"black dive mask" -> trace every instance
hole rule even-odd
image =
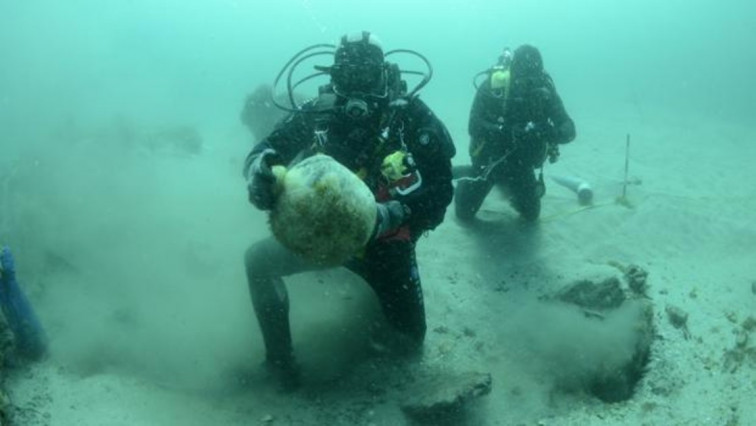
[[[545,90],[546,82],[542,73],[533,74],[517,77],[513,79],[513,91],[526,96],[541,92],[541,91]]]
[[[361,63],[354,63],[345,61],[334,65],[331,69],[332,80],[335,88],[338,92],[347,93],[357,92],[375,95],[381,95],[384,87],[384,67],[382,63],[367,62]]]
[[[333,66],[331,72],[334,93],[342,99],[341,108],[345,116],[353,120],[363,120],[373,115],[379,109],[383,100],[387,98],[387,94],[385,73],[383,64],[377,63],[353,63],[345,62]]]

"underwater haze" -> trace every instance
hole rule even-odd
[[[614,170],[621,173],[626,132],[660,123],[692,136],[689,123],[718,122],[754,133],[756,3],[744,0],[542,0],[237,0],[69,0],[0,0],[0,243],[15,250],[21,280],[49,336],[51,359],[82,379],[110,373],[145,379],[170,389],[222,389],[237,370],[256,367],[263,358],[261,340],[248,295],[242,260],[247,245],[269,234],[265,215],[249,205],[241,167],[255,140],[239,119],[245,96],[260,84],[269,83],[296,52],[315,43],[336,43],[343,34],[366,29],[377,34],[386,50],[401,48],[420,51],[433,64],[433,78],[420,95],[448,127],[458,149],[454,164],[468,163],[467,119],[474,94],[473,76],[495,63],[502,49],[528,43],[537,46],[567,108],[577,125],[577,140],[588,157],[615,145]],[[327,310],[325,321],[356,329],[365,324],[343,325],[354,312],[313,296],[313,304],[293,301],[300,317],[316,323]],[[695,173],[695,157],[681,159],[673,149],[663,160],[690,167],[673,178]],[[431,305],[438,288],[429,290],[429,315],[442,315]],[[590,170],[598,159],[590,158],[575,167]],[[422,269],[432,283],[432,266],[421,264]],[[563,163],[569,163],[571,146],[564,149]],[[455,246],[440,254],[456,258]],[[300,331],[303,341],[321,339]],[[323,341],[348,347],[333,336]],[[315,96],[317,82],[304,86]],[[501,334],[517,333],[511,324]],[[533,412],[547,403],[535,401]],[[646,166],[657,158],[648,153]]]
[[[106,120],[119,113],[138,121],[191,120],[199,125],[226,128],[235,124],[242,95],[259,82],[269,82],[290,56],[303,47],[318,42],[335,43],[343,33],[365,29],[378,33],[387,49],[403,47],[417,50],[430,58],[437,74],[423,95],[445,118],[465,114],[472,95],[471,76],[494,62],[502,47],[531,43],[541,48],[548,67],[572,110],[617,108],[634,102],[639,110],[649,104],[679,108],[681,112],[745,120],[753,109],[756,90],[749,77],[755,61],[750,44],[756,37],[754,6],[745,0],[641,1],[375,1],[149,1],[145,0],[101,2],[80,0],[66,3],[39,0],[26,2],[4,2],[0,6],[3,71],[0,75],[2,127],[19,131],[49,126],[70,116],[78,120]],[[451,98],[461,103],[455,108],[448,105]]]

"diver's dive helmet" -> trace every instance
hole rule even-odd
[[[326,44],[314,44],[299,51],[284,65],[273,82],[273,95],[270,100],[279,109],[294,113],[321,113],[326,110],[339,111],[351,119],[360,120],[371,117],[380,117],[375,112],[383,110],[387,107],[402,107],[412,100],[423,87],[431,80],[433,73],[432,65],[424,56],[413,50],[405,49],[395,49],[385,53],[376,35],[367,31],[363,31],[343,36],[338,45]],[[325,75],[330,77],[329,84],[319,86],[319,99],[329,99],[315,108],[305,108],[295,99],[294,92],[298,86],[314,78]],[[404,70],[399,68],[396,63],[389,62],[385,59],[394,54],[408,54],[421,60],[426,65],[426,71]],[[293,76],[303,62],[322,56],[332,56],[333,60],[331,65],[314,65],[315,72],[298,79]],[[288,101],[288,106],[278,101],[276,95],[279,83],[285,84]],[[422,76],[421,80],[409,91],[407,82],[402,78],[403,74]]]
[[[512,74],[514,78],[529,76],[540,76],[543,71],[543,61],[540,53],[538,49],[531,45],[526,44],[517,48],[514,53],[512,58],[511,69]]]
[[[522,96],[531,96],[526,94],[535,91],[542,91],[546,82],[542,58],[538,49],[534,46],[525,44],[517,48],[514,53],[510,70],[512,82],[512,93],[518,93]]]
[[[372,115],[372,110],[387,99],[387,68],[382,47],[376,36],[366,31],[343,36],[334,54],[334,63],[330,70],[332,91],[344,101],[343,110],[346,115],[354,119],[362,119]]]
[[[376,36],[366,31],[343,36],[335,52],[333,65],[331,69],[331,78],[334,90],[338,94],[345,96],[352,94],[362,94],[376,96],[385,96],[384,54],[383,50]]]

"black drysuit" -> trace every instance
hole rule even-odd
[[[536,75],[512,79],[507,89],[492,89],[491,78],[494,69],[478,89],[470,113],[468,131],[471,138],[470,153],[473,169],[472,177],[462,178],[458,183],[455,196],[455,211],[460,220],[472,219],[494,185],[501,185],[507,191],[514,208],[527,220],[536,220],[540,213],[540,200],[544,189],[542,180],[536,178],[535,169],[540,168],[550,153],[556,153],[556,145],[571,142],[575,137],[575,126],[565,109],[552,80],[546,72],[541,72]]]
[[[281,122],[271,134],[254,147],[246,162],[246,168],[267,149],[275,149],[282,164],[287,165],[317,153],[327,154],[359,175],[374,193],[377,201],[399,200],[409,212],[402,226],[387,235],[382,235],[370,241],[362,254],[351,259],[344,266],[364,278],[375,292],[389,323],[418,346],[422,343],[426,329],[422,292],[415,257],[415,243],[423,233],[439,225],[453,196],[451,160],[455,153],[454,145],[444,125],[420,99],[414,98],[404,106],[387,108],[374,122],[353,121],[337,112],[333,95],[326,94],[303,106],[303,111],[294,113]],[[288,314],[288,297],[282,278],[296,273],[322,268],[290,253],[271,237],[251,246],[247,251],[245,261],[248,281],[253,303],[266,347],[268,361],[280,364],[291,363],[292,346]],[[380,172],[381,161],[395,151],[407,151],[413,158],[422,183],[413,191],[404,195],[391,194]]]

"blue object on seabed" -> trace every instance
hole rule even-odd
[[[22,358],[32,360],[39,360],[47,351],[47,338],[31,305],[21,289],[16,279],[16,272],[14,259],[9,247],[3,247],[0,256],[0,265],[2,269],[0,277],[0,306],[10,329],[15,338],[16,353]]]

